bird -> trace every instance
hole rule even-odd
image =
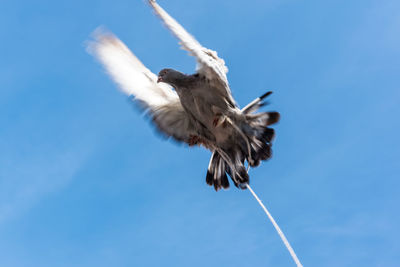
[[[197,65],[195,74],[186,74],[170,68],[163,69],[156,75],[145,66],[129,49],[121,40],[112,33],[104,29],[97,29],[93,34],[93,39],[87,43],[88,50],[104,67],[106,71],[116,83],[122,92],[133,98],[150,118],[158,130],[165,135],[190,146],[202,146],[212,152],[206,175],[206,183],[216,190],[229,188],[228,175],[237,188],[244,189],[249,182],[248,168],[258,166],[260,162],[270,159],[272,155],[271,147],[276,132],[269,126],[278,122],[280,118],[280,113],[275,111],[263,112],[256,112],[266,104],[265,100],[272,92],[270,91],[257,98],[241,109],[233,98],[227,77],[228,70],[223,59],[218,56],[217,52],[204,47],[173,18],[154,0],[147,0],[148,4],[165,25],[180,42],[183,49],[196,59]]]

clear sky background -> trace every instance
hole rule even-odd
[[[189,73],[194,71],[195,61],[177,46],[177,42],[161,24],[144,2],[139,0],[90,1],[2,0],[0,13],[0,267],[55,266],[294,266],[289,254],[271,225],[249,192],[235,189],[216,192],[204,182],[210,152],[200,148],[189,148],[160,138],[149,123],[116,88],[97,63],[85,50],[84,43],[96,27],[102,25],[117,34],[154,73],[168,66]],[[241,1],[159,0],[160,4],[205,46],[218,51],[230,69],[228,76],[234,96],[242,107],[269,89],[274,91],[268,109],[280,111],[282,118],[276,129],[273,159],[251,171],[251,184],[275,217],[305,266],[400,266],[400,161],[400,0],[321,1],[269,0]]]

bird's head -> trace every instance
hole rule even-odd
[[[167,67],[167,69],[163,69],[159,72],[158,76],[157,83],[162,82],[167,83],[171,85],[175,85],[184,78],[185,78],[185,75],[182,73],[172,69],[168,69]]]

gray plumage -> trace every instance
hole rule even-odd
[[[271,157],[271,143],[274,136],[274,130],[268,127],[279,120],[279,113],[275,112],[254,113],[264,104],[263,99],[271,93],[265,94],[241,110],[234,100],[226,77],[227,69],[223,60],[217,56],[216,52],[203,47],[155,2],[150,0],[149,3],[165,24],[179,40],[184,49],[189,51],[197,60],[197,72],[191,76],[172,69],[162,69],[157,76],[145,67],[121,41],[112,34],[98,31],[94,36],[95,40],[89,43],[89,51],[98,58],[113,79],[126,94],[132,95],[143,105],[157,127],[163,133],[189,145],[202,145],[213,152],[208,168],[206,178],[207,184],[213,185],[216,190],[229,187],[227,174],[231,177],[235,185],[244,188],[249,179],[245,166],[245,160],[252,167],[257,166],[260,162]]]

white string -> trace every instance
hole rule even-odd
[[[289,252],[295,262],[298,267],[303,267],[303,266],[297,257],[293,249],[280,228],[272,216],[262,202],[255,193],[249,185],[250,184],[246,184],[246,186],[263,209],[267,215],[269,219],[275,228],[282,240]]]

